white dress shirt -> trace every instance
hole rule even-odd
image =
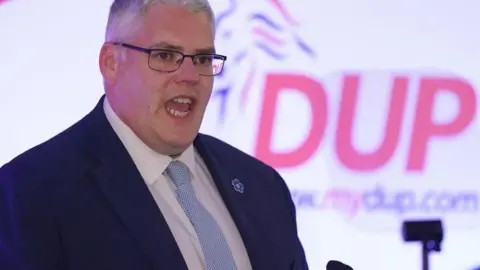
[[[194,228],[175,197],[175,186],[164,172],[171,161],[171,157],[159,154],[150,148],[138,138],[135,134],[115,113],[105,97],[104,104],[104,111],[109,122],[129,153],[154,198],[166,221],[176,241],[189,269],[194,270],[206,269],[202,250]],[[240,234],[214,183],[213,179],[200,156],[192,145],[177,158],[188,166],[191,176],[192,184],[199,202],[209,211],[220,227],[230,248],[238,270],[248,270],[252,269],[247,252]]]

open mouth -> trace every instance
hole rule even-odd
[[[195,100],[189,97],[181,96],[171,99],[166,102],[166,106],[165,107],[167,112],[172,116],[178,118],[182,118],[188,116],[189,114],[192,110],[195,102],[194,103]]]

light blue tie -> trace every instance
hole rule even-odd
[[[197,234],[204,255],[207,270],[236,270],[235,263],[232,254],[219,226],[211,215],[197,199],[192,185],[190,181],[190,177],[188,167],[180,161],[172,161],[169,165],[166,171],[176,187],[176,195],[177,199],[193,226]]]

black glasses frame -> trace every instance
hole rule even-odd
[[[223,60],[222,68],[218,73],[210,75],[200,74],[198,75],[205,76],[214,76],[218,75],[223,71],[224,63],[227,59],[227,56],[216,54],[200,53],[202,54],[185,54],[179,51],[168,49],[160,49],[146,48],[133,45],[126,43],[122,43],[114,42],[113,44],[137,51],[145,53],[149,55],[148,61],[148,65],[150,69],[160,72],[170,73],[174,72],[179,69],[182,64],[186,58],[190,58],[195,65],[195,58],[201,56],[212,56],[216,59]],[[159,70],[151,67],[150,61],[152,52],[171,52],[181,54],[182,58],[177,68],[174,70],[169,71]]]

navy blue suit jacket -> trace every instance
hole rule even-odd
[[[0,269],[17,270],[173,270],[186,270],[187,266],[164,218],[131,158],[104,115],[102,98],[94,110],[81,120],[55,137],[27,151],[0,168]],[[204,160],[226,205],[230,212],[245,244],[253,269],[257,270],[272,270],[307,269],[304,251],[297,235],[295,208],[284,180],[275,170],[250,156],[215,138],[201,134],[194,140],[194,146]],[[234,190],[231,180],[236,178],[240,180],[245,188],[243,194]]]

